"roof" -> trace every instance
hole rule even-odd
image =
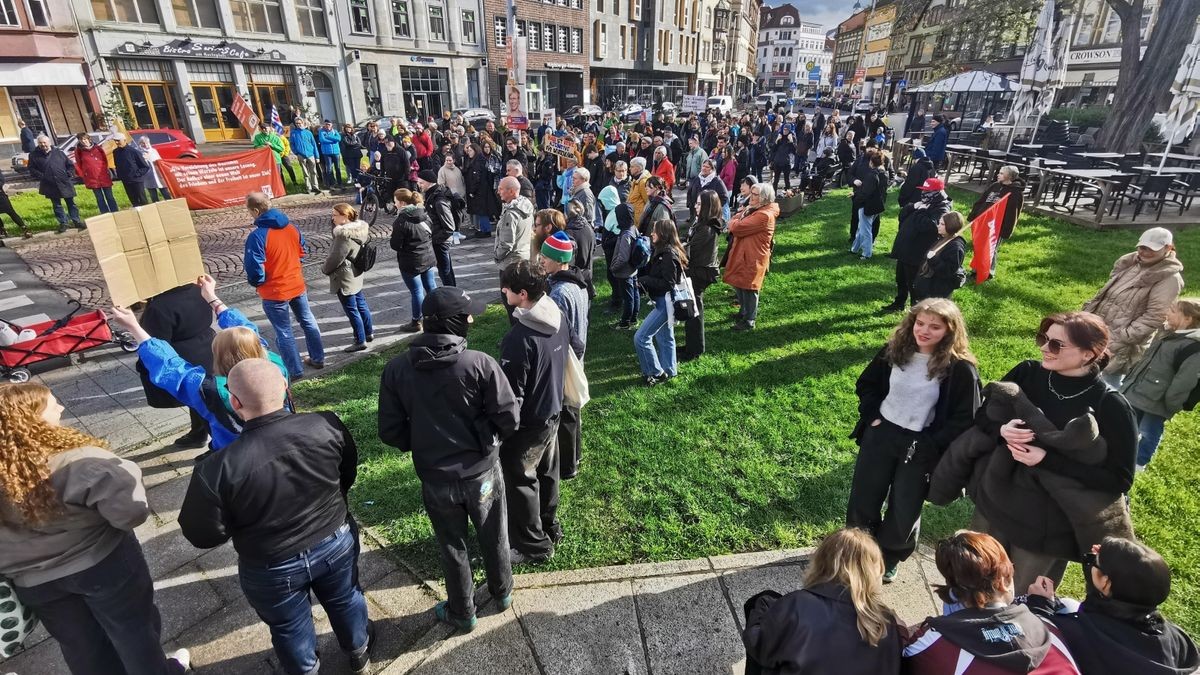
[[[1024,86],[1013,80],[988,71],[974,70],[953,75],[912,89],[907,93],[928,93],[951,92],[957,93],[970,92],[1014,92],[1022,90]]]
[[[776,7],[763,7],[760,14],[760,23],[759,30],[771,29],[784,27],[793,28],[798,28],[801,22],[799,10],[793,5],[786,4]],[[792,23],[785,25],[782,22],[783,18],[789,16],[792,18]]]

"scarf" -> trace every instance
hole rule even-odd
[[[718,174],[715,171],[707,176],[700,174],[696,176],[699,182],[701,189],[706,188],[713,180],[718,178]]]

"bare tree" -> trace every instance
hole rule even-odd
[[[1161,0],[1153,29],[1147,40],[1145,54],[1141,54],[1141,19],[1145,0],[1105,0],[1121,20],[1121,67],[1112,107],[1097,139],[1097,144],[1113,152],[1136,152],[1158,109],[1165,101],[1186,47],[1193,35],[1200,12],[1200,0]]]
[[[937,21],[941,29],[936,35],[943,38],[953,49],[944,58],[936,59],[929,67],[928,80],[936,80],[962,70],[961,55],[967,55],[968,60],[987,60],[990,46],[1027,43],[1036,21],[1040,0],[1016,0],[1005,2],[986,0],[976,0],[972,2],[950,2],[938,7]],[[896,16],[893,22],[893,41],[907,39],[908,33],[915,31],[930,13],[934,0],[897,0]]]

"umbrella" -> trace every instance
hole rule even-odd
[[[1042,116],[1052,106],[1057,90],[1062,86],[1065,73],[1070,30],[1068,18],[1055,23],[1055,0],[1047,0],[1039,15],[1035,30],[1021,68],[1020,83],[1025,86],[1017,94],[1011,113],[1012,124],[1016,126],[1033,114],[1039,120],[1035,123],[1034,134]]]
[[[1173,99],[1166,115],[1166,119],[1160,126],[1167,139],[1158,173],[1161,174],[1172,145],[1180,130],[1190,129],[1195,125],[1200,114],[1200,28],[1197,28],[1193,41],[1186,49],[1176,76],[1171,88]]]

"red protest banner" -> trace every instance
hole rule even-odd
[[[259,118],[240,95],[235,95],[229,110],[234,114],[243,128],[252,136],[257,132],[257,128],[259,124]]]
[[[978,216],[971,224],[973,252],[971,267],[976,273],[976,285],[981,284],[990,278],[991,271],[992,256],[995,244],[999,237],[1000,230],[1009,196],[1005,195],[999,200]]]
[[[243,205],[248,193],[260,191],[273,198],[282,196],[286,194],[280,171],[270,148],[261,148],[240,153],[210,158],[160,160],[158,165],[172,194],[186,199],[190,210],[220,208]]]

